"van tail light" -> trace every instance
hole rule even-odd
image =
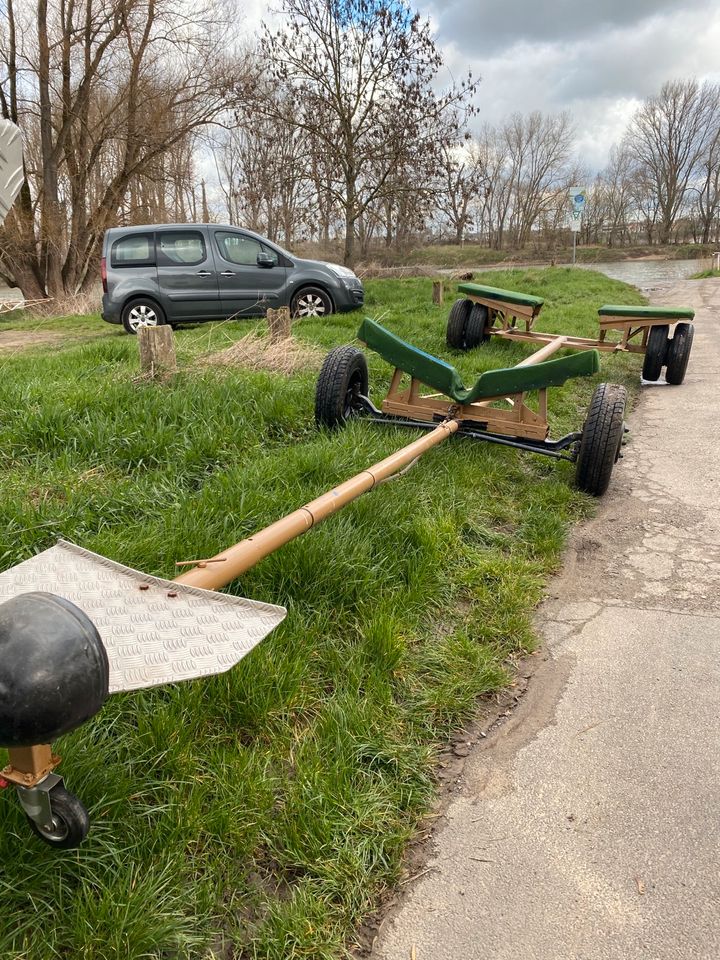
[[[107,279],[107,268],[106,259],[104,256],[101,260],[101,277],[103,290],[104,294],[108,292]]]

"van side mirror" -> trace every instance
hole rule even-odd
[[[269,254],[265,252],[261,252],[257,254],[256,262],[259,267],[268,268],[272,268],[275,263],[274,258]]]

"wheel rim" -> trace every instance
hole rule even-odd
[[[359,398],[361,395],[362,377],[360,371],[356,371],[351,378],[346,392],[343,410],[343,416],[346,420],[354,415],[360,408]]]
[[[127,320],[128,324],[133,331],[137,331],[141,327],[149,327],[158,325],[158,317],[156,312],[149,304],[139,304],[132,307],[128,314]]]
[[[38,831],[45,840],[52,843],[60,843],[65,841],[69,834],[69,829],[65,821],[53,813],[52,822],[52,827],[49,829],[36,823],[36,827]]]
[[[323,316],[327,313],[325,302],[321,296],[313,293],[307,293],[298,298],[296,305],[296,316],[302,317]]]

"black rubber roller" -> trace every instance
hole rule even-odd
[[[65,599],[48,593],[33,592],[20,595],[0,605],[0,747],[19,747],[50,743],[62,734],[75,729],[99,711],[108,695],[109,671],[107,654],[96,627],[83,611]]]

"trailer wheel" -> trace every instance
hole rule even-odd
[[[84,806],[76,796],[65,789],[61,784],[57,784],[49,793],[52,815],[52,825],[49,829],[39,825],[26,814],[31,829],[43,842],[56,849],[72,849],[78,847],[88,834],[90,825],[88,813]]]
[[[343,426],[347,420],[361,412],[363,408],[360,398],[368,394],[368,370],[366,358],[362,351],[352,346],[341,346],[330,351],[323,364],[317,382],[315,404],[315,419],[317,425],[333,429]]]
[[[684,380],[694,337],[694,325],[690,323],[678,323],[675,328],[674,335],[668,345],[667,353],[666,380],[669,384],[680,385]]]
[[[668,345],[668,325],[656,325],[651,327],[648,337],[642,371],[642,377],[647,381],[657,381],[660,376],[662,367],[665,363]]]
[[[472,349],[480,345],[490,339],[490,334],[487,329],[489,317],[489,312],[487,306],[473,302],[469,315],[465,329],[465,349]]]
[[[601,384],[596,389],[591,400],[583,428],[576,468],[576,484],[582,490],[594,496],[600,496],[607,490],[613,467],[619,458],[624,431],[624,416],[627,398],[625,388],[612,384]]]
[[[450,311],[446,333],[446,342],[449,347],[456,349],[463,350],[467,349],[466,340],[466,330],[473,306],[473,301],[464,298],[460,298],[455,301]]]

